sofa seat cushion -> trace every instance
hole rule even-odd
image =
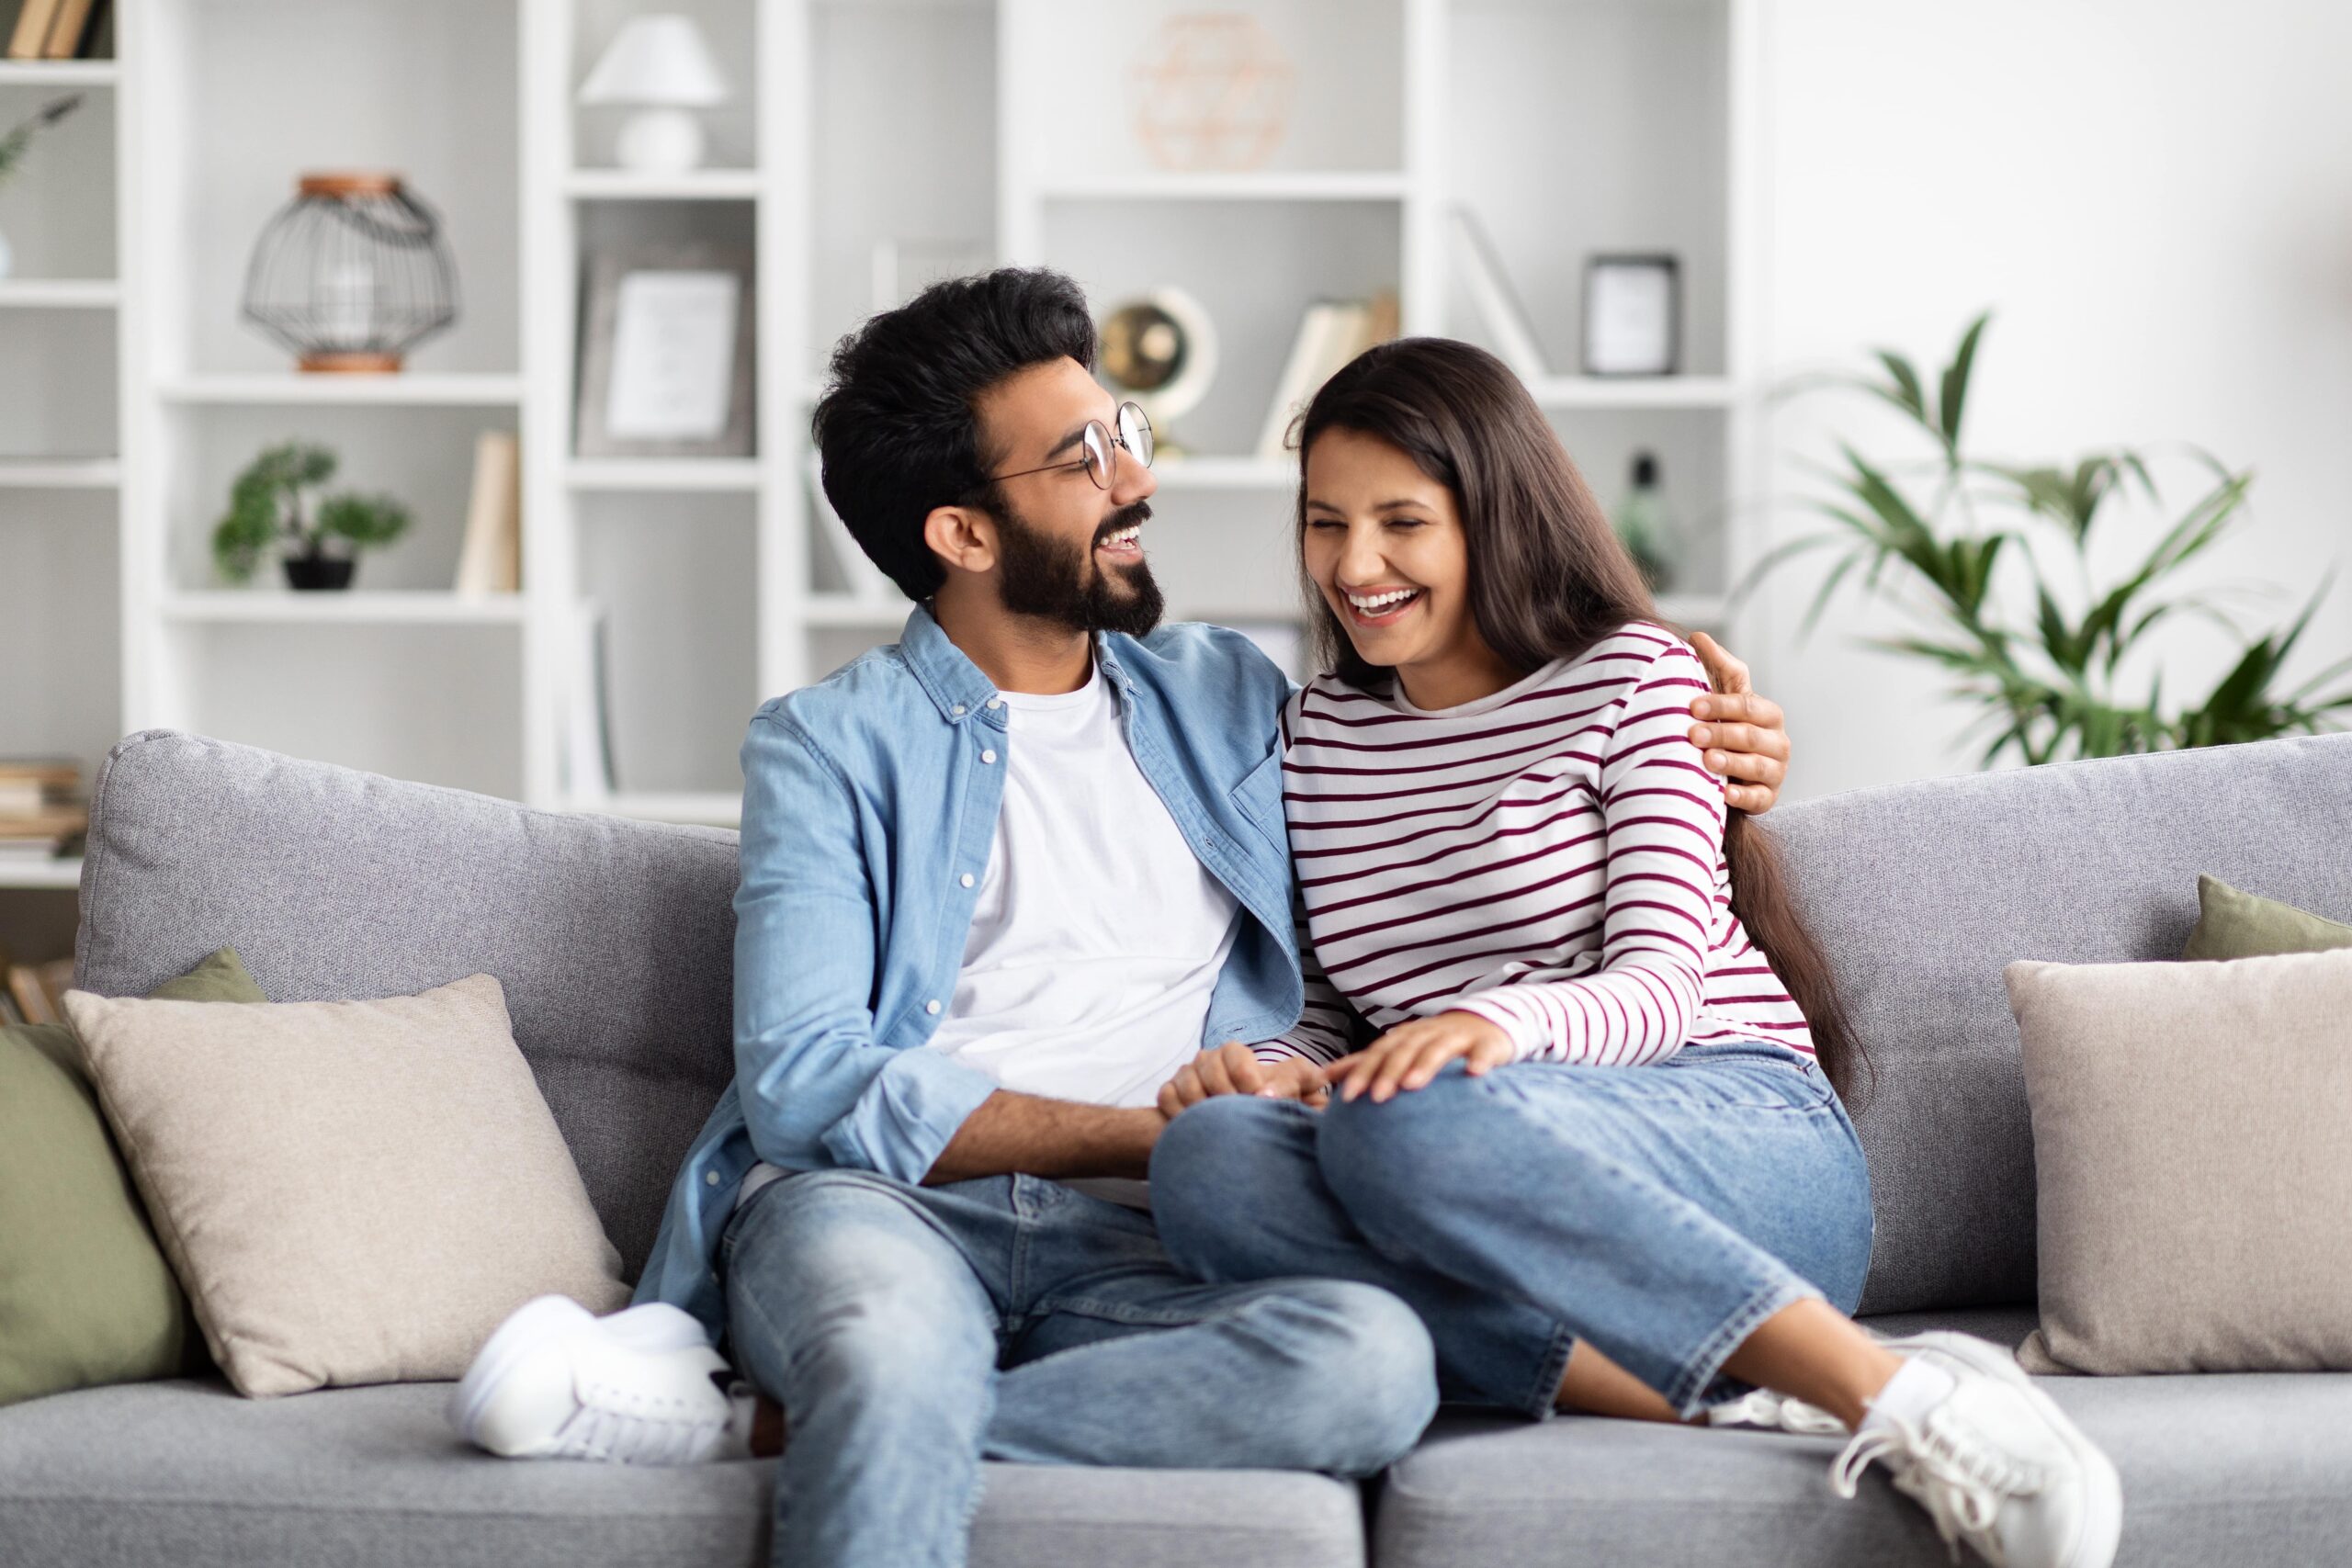
[[[1883,1467],[1872,1466],[1856,1500],[1841,1502],[1829,1489],[1828,1468],[1843,1439],[1567,1416],[1546,1423],[1450,1416],[1385,1478],[1377,1501],[1373,1561],[1382,1568],[1429,1568],[1475,1562],[1486,1567],[1628,1568],[1717,1562],[1754,1568],[1947,1564],[1951,1561],[1923,1511],[1891,1488]],[[2352,1561],[2352,1373],[2260,1373],[2044,1379],[2040,1383],[2119,1466],[2126,1503],[2119,1562],[2144,1568]],[[2035,1325],[2030,1312],[1975,1311],[1866,1319],[1882,1333],[1951,1326],[2012,1346]]]
[[[81,1391],[0,1409],[0,1557],[12,1568],[74,1568],[150,1561],[180,1568],[249,1568],[255,1564],[435,1564],[438,1568],[766,1567],[772,1461],[663,1469],[496,1459],[467,1447],[443,1421],[446,1382],[329,1390],[266,1401],[242,1400],[219,1381],[180,1381]],[[1118,1563],[1129,1568],[1202,1563],[1253,1568],[1361,1568],[1364,1549],[1359,1489],[1324,1477],[1268,1472],[1146,1472],[990,1465],[972,1540],[974,1568]]]

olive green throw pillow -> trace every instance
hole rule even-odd
[[[2290,905],[2245,893],[2210,874],[2199,875],[2199,919],[2182,953],[2186,961],[2222,961],[2298,953],[2321,952],[2352,947],[2352,927],[2303,910]]]
[[[0,1405],[82,1387],[170,1377],[210,1364],[177,1280],[160,1250],[83,1068],[74,1032],[60,1024],[0,1027]],[[233,950],[224,947],[152,994],[158,999],[260,1003],[267,1000]]]

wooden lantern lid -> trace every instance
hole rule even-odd
[[[304,174],[299,177],[298,189],[300,196],[343,199],[357,197],[391,197],[399,194],[402,186],[400,175],[382,172],[342,171]]]

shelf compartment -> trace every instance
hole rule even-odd
[[[0,582],[12,588],[0,620],[0,753],[70,757],[81,762],[85,789],[120,733],[122,635],[119,508],[113,493],[86,490],[47,492],[0,489]]]
[[[522,638],[506,626],[432,624],[405,618],[383,622],[260,624],[223,620],[167,623],[165,635],[178,688],[187,694],[175,705],[169,722],[206,735],[395,777],[519,799],[523,789]]]
[[[740,750],[747,725],[761,700],[757,672],[757,506],[744,494],[682,492],[656,497],[621,493],[584,494],[577,503],[576,580],[581,596],[604,607],[605,709],[616,795],[662,796],[741,793]]]
[[[26,460],[47,466],[111,459],[118,451],[117,347],[119,317],[113,311],[29,310],[0,311],[0,464]]]

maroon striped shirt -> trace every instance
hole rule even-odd
[[[1812,1052],[1803,1016],[1731,910],[1722,786],[1687,737],[1690,701],[1708,685],[1690,648],[1659,626],[1640,621],[1493,695],[1442,711],[1366,694],[1326,674],[1294,695],[1283,715],[1285,808],[1311,951],[1306,1009],[1298,1027],[1260,1054],[1328,1060],[1347,1051],[1350,1010],[1377,1032],[1448,1010],[1472,1011],[1506,1030],[1522,1060],[1633,1065],[1658,1061],[1689,1043],[1764,1039]]]

